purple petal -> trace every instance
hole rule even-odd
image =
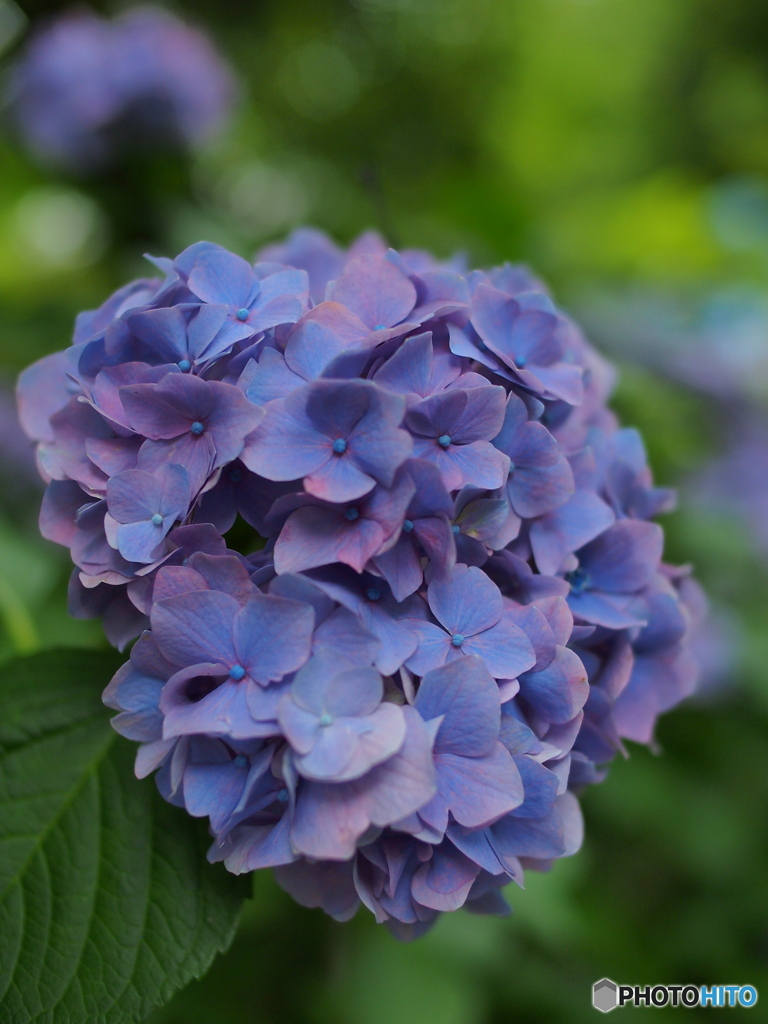
[[[586,490],[577,490],[569,501],[533,522],[530,532],[530,541],[539,571],[543,574],[554,575],[558,570],[565,556],[577,550],[596,537],[614,522],[615,516],[607,504],[595,494]]]
[[[337,784],[314,783],[307,780],[298,795],[291,837],[295,850],[313,858],[338,860],[353,857],[358,840],[370,825],[382,827],[406,817],[428,802],[435,793],[436,785],[431,749],[432,739],[419,715],[412,708],[406,707],[401,710],[406,719],[406,736],[402,749],[386,762],[374,768],[359,780]]]
[[[208,250],[200,253],[197,257],[188,279],[189,288],[203,301],[213,303],[223,303],[232,308],[249,307],[254,296],[258,291],[258,284],[251,266],[240,257],[224,250]]]
[[[587,675],[582,662],[574,652],[564,647],[558,647],[555,658],[548,667],[538,672],[529,672],[520,676],[520,692],[522,697],[531,704],[538,714],[551,722],[564,723],[574,718],[584,705],[589,694]]]
[[[348,264],[331,288],[329,298],[348,307],[372,330],[382,327],[390,327],[404,320],[416,304],[417,296],[415,288],[409,279],[386,259],[373,255],[361,255]]]
[[[442,847],[436,850],[430,860],[417,869],[412,879],[411,890],[414,898],[420,905],[439,911],[453,911],[464,905],[473,883],[481,869],[456,849],[444,852]]]
[[[478,828],[487,826],[519,806],[524,800],[523,782],[513,758],[500,743],[496,742],[488,753],[475,757],[467,757],[445,752],[436,753],[435,762],[438,775],[439,797],[443,799],[457,822],[465,827]]]
[[[234,619],[241,609],[236,600],[228,595],[211,591],[197,591],[170,599],[153,607],[151,616],[153,632],[161,652],[173,663],[180,666],[188,666],[203,662],[215,662],[230,667],[238,663],[232,636]]]
[[[414,705],[425,721],[443,717],[434,743],[437,753],[447,753],[470,757],[479,757],[488,753],[498,739],[500,724],[500,710],[497,686],[479,657],[468,657],[426,673],[421,682]]]
[[[263,684],[279,680],[289,673],[297,670],[309,657],[314,620],[314,611],[310,606],[284,598],[256,593],[238,613],[234,623],[234,645],[239,659],[238,663],[247,669],[252,678]]]
[[[534,665],[536,658],[531,642],[523,631],[515,623],[514,615],[505,610],[497,624],[486,630],[467,637],[460,650],[468,655],[475,654],[482,657],[488,669],[496,679],[514,679]]]
[[[649,584],[658,569],[663,547],[663,531],[657,524],[625,519],[613,524],[579,553],[579,563],[590,576],[592,586],[597,589],[618,593],[630,593],[640,590]]]
[[[432,580],[428,589],[429,605],[436,617],[450,633],[471,636],[488,628],[499,621],[503,608],[502,597],[497,587],[481,569],[457,564],[447,581]]]

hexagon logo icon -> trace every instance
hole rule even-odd
[[[592,1001],[594,1008],[602,1012],[606,1013],[616,1008],[618,1004],[617,985],[609,979],[604,978],[593,985],[593,990]]]

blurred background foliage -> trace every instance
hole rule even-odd
[[[705,693],[660,723],[657,753],[635,748],[583,802],[588,832],[582,853],[510,895],[515,914],[504,921],[453,914],[415,945],[402,946],[365,917],[343,927],[294,905],[266,875],[258,877],[236,944],[212,971],[152,1018],[153,1024],[493,1024],[591,1021],[590,984],[604,975],[623,983],[752,983],[768,998],[768,585],[768,7],[759,0],[264,0],[188,0],[175,11],[206,28],[237,68],[243,88],[235,125],[195,159],[141,156],[93,179],[58,176],[29,162],[7,122],[0,133],[0,657],[59,643],[103,645],[99,625],[66,619],[66,557],[35,532],[40,489],[14,418],[10,388],[16,373],[33,359],[67,344],[75,314],[143,270],[142,252],[171,255],[204,237],[247,255],[301,223],[315,223],[345,242],[373,225],[395,244],[467,253],[472,264],[524,260],[551,283],[556,297],[622,367],[614,405],[626,423],[643,429],[659,483],[681,486],[680,510],[666,518],[668,560],[692,563],[711,596],[713,616],[702,645]],[[63,7],[55,0],[0,1],[0,45],[6,70],[34,23]],[[684,1010],[636,1010],[637,1019],[672,1020]]]

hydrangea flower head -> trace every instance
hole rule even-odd
[[[148,6],[131,9],[109,21],[84,8],[65,13],[41,28],[29,42],[10,79],[9,98],[14,118],[29,149],[40,161],[81,173],[106,165],[137,146],[163,149],[199,146],[220,130],[229,115],[235,95],[234,75],[205,36],[161,8]]]
[[[663,562],[663,533],[651,518],[671,504],[670,492],[654,487],[639,435],[621,428],[607,407],[612,371],[527,271],[509,266],[471,274],[419,252],[396,253],[370,234],[344,252],[317,232],[302,231],[252,264],[209,243],[198,243],[173,260],[159,260],[166,278],[136,282],[78,320],[73,346],[28,368],[18,382],[20,412],[48,486],[40,517],[44,535],[70,548],[75,565],[69,596],[73,615],[102,615],[109,638],[121,648],[138,636],[127,661],[104,691],[116,730],[138,742],[137,775],[155,774],[164,797],[210,823],[210,858],[239,873],[272,866],[280,884],[302,902],[345,920],[362,904],[402,938],[418,936],[445,911],[508,912],[501,888],[578,850],[583,832],[577,794],[599,778],[625,740],[651,742],[656,717],[693,691],[697,672],[687,644],[703,604],[689,573]],[[249,546],[231,551],[224,536],[239,518]]]

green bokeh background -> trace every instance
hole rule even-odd
[[[735,289],[768,304],[768,8],[762,0],[354,0],[191,0],[176,9],[205,25],[234,63],[242,80],[242,100],[232,131],[193,160],[138,157],[102,179],[66,179],[31,164],[5,129],[0,138],[0,377],[7,386],[29,361],[67,344],[74,315],[142,271],[142,251],[171,255],[204,236],[246,255],[300,223],[314,223],[346,242],[366,227],[378,227],[398,245],[465,251],[476,266],[508,259],[526,261],[550,282],[556,295],[622,363],[615,405],[626,423],[643,429],[660,484],[682,483],[721,451],[724,421],[734,409],[643,364],[643,339],[655,331],[654,303],[672,302],[691,323],[709,295]],[[659,726],[657,754],[635,747],[583,801],[587,827],[583,851],[509,894],[515,913],[504,921],[452,914],[415,945],[402,946],[363,914],[344,927],[294,905],[266,875],[258,877],[235,946],[209,973],[151,1018],[154,1024],[553,1024],[598,1020],[589,1003],[592,982],[606,975],[621,983],[754,984],[768,1002],[768,559],[741,520],[693,499],[666,519],[668,560],[693,563],[713,599],[715,628],[729,636],[728,665],[714,690],[666,717]],[[65,617],[67,558],[35,533],[38,490],[4,453],[0,507],[0,658],[52,644],[103,645],[99,625]],[[6,67],[28,28],[17,7],[0,0],[0,38]],[[638,1020],[712,1020],[744,1010],[630,1010]],[[768,405],[768,377],[755,375],[739,404]],[[22,7],[30,22],[62,6],[31,0]],[[630,320],[625,311],[638,295],[646,297]],[[750,1019],[768,1019],[760,1003]]]

